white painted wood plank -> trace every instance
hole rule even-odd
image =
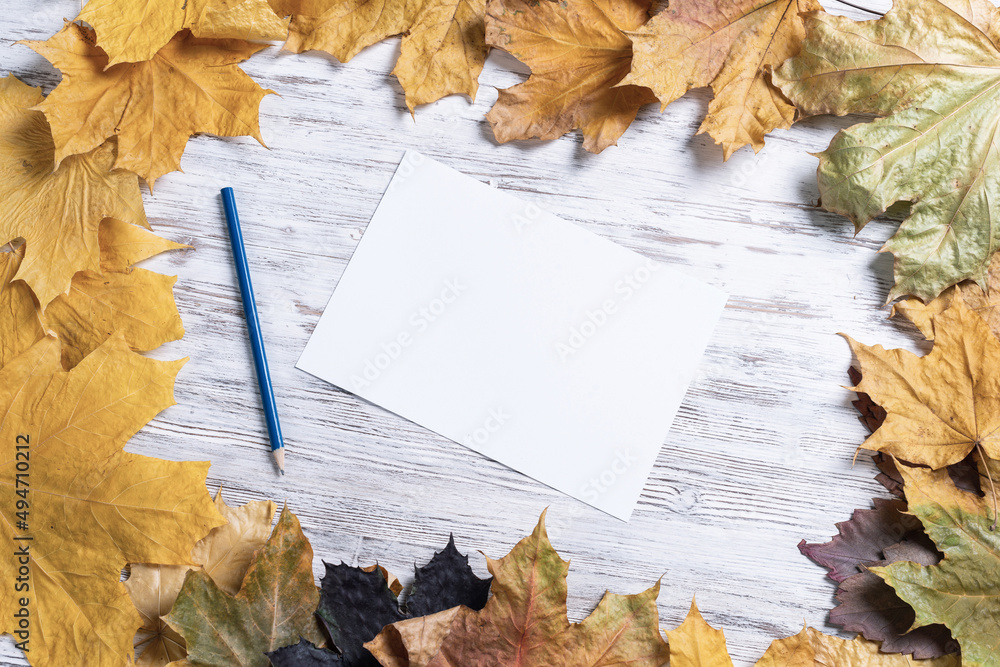
[[[527,70],[505,53],[491,54],[476,103],[452,97],[408,115],[400,87],[390,75],[399,40],[387,40],[343,65],[322,54],[279,54],[274,47],[248,61],[246,71],[282,96],[269,96],[262,105],[263,149],[251,139],[193,138],[182,162],[185,172],[166,175],[145,199],[151,222],[159,233],[197,248],[154,259],[147,267],[180,276],[175,292],[188,334],[154,353],[157,358],[192,357],[177,381],[178,405],[165,411],[129,443],[130,451],[177,460],[212,459],[209,485],[226,487],[230,502],[270,497],[297,511],[315,549],[317,577],[325,560],[365,564],[377,561],[408,580],[414,562],[426,561],[451,533],[482,574],[486,568],[476,549],[497,558],[528,532],[546,506],[553,543],[572,563],[569,580],[570,617],[581,620],[605,591],[638,592],[664,576],[660,605],[663,628],[680,622],[694,593],[708,621],[725,627],[736,665],[752,665],[773,638],[796,633],[804,621],[823,629],[835,589],[822,570],[797,553],[798,539],[826,539],[838,522],[882,492],[865,457],[852,467],[854,449],[865,437],[843,388],[851,352],[836,332],[846,331],[863,341],[916,349],[911,329],[886,321],[891,259],[875,252],[896,224],[875,221],[855,239],[849,221],[818,209],[813,152],[824,148],[836,130],[862,120],[819,118],[773,135],[759,156],[744,148],[726,164],[709,137],[694,135],[711,95],[697,90],[663,112],[648,106],[616,147],[596,156],[584,152],[578,134],[552,142],[497,145],[484,118],[499,88],[521,81]],[[408,146],[657,260],[667,261],[733,295],[672,429],[631,523],[624,524],[293,368],[402,154]],[[273,475],[218,192],[226,184],[237,190],[288,451],[288,476]],[[5,39],[44,39],[79,10],[79,0],[0,0]],[[30,49],[4,46],[2,69],[50,90],[60,76]],[[25,665],[6,639],[0,645],[0,665]],[[830,6],[856,17],[868,16],[832,2]],[[885,10],[888,0],[862,0]]]

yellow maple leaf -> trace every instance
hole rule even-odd
[[[722,630],[713,628],[702,617],[693,599],[689,612],[683,623],[675,630],[667,632],[671,667],[732,667],[733,664],[726,647],[726,641]]]
[[[845,336],[860,363],[862,380],[853,390],[867,394],[888,413],[885,422],[862,444],[865,448],[885,452],[909,462],[939,468],[962,461],[974,448],[981,447],[991,458],[1000,458],[1000,341],[981,317],[970,310],[958,296],[950,308],[933,318],[935,343],[932,351],[923,358],[903,349],[885,350],[881,345],[867,346]]]
[[[487,50],[484,35],[485,0],[271,0],[278,13],[293,15],[284,49],[297,53],[309,50],[324,50],[345,63],[364,48],[393,35],[403,34],[400,56],[393,71],[405,92],[406,103],[412,114],[416,106],[429,103],[451,94],[465,94],[474,100],[478,90],[478,78],[484,64]]]
[[[109,339],[71,371],[62,371],[58,340],[47,336],[0,370],[0,443],[4,460],[0,470],[0,514],[3,518],[0,543],[11,557],[0,560],[0,578],[11,583],[14,594],[0,596],[0,632],[13,633],[16,641],[26,641],[31,664],[58,667],[118,667],[131,658],[132,640],[141,621],[119,576],[126,562],[188,564],[194,543],[223,521],[205,488],[208,462],[169,462],[123,451],[126,441],[145,423],[173,402],[173,379],[184,361],[165,362],[149,359],[130,351],[120,335]]]
[[[916,297],[908,297],[896,303],[893,307],[890,316],[901,316],[912,322],[928,340],[934,340],[933,318],[950,307],[959,296],[967,305],[978,313],[987,323],[996,336],[1000,336],[1000,254],[994,254],[987,274],[985,290],[973,281],[964,281],[947,289],[937,297],[926,304]]]
[[[795,108],[771,82],[769,70],[801,51],[805,28],[799,13],[823,9],[817,0],[673,0],[668,7],[654,17],[643,27],[629,34],[634,44],[632,71],[622,83],[646,86],[654,91],[663,108],[692,88],[711,85],[715,94],[698,134],[707,133],[723,147],[725,160],[737,149],[749,143],[757,152],[763,147],[765,135],[776,128],[788,129],[795,118]]]
[[[508,51],[531,68],[531,75],[526,82],[500,91],[497,102],[487,116],[498,142],[530,138],[555,139],[577,128],[582,130],[586,150],[597,153],[615,144],[634,119],[640,107],[657,100],[648,88],[632,85],[616,86],[629,72],[632,61],[632,43],[623,31],[637,29],[648,19],[649,0],[569,0],[562,2],[527,0],[488,0],[486,36],[488,44]]]
[[[180,160],[189,137],[199,132],[224,136],[250,136],[261,142],[258,112],[261,99],[274,91],[264,90],[236,65],[267,46],[239,40],[197,39],[188,31],[180,32],[149,61],[133,64],[124,63],[108,67],[107,55],[95,44],[93,30],[71,22],[46,42],[22,41],[63,72],[63,80],[39,106],[51,125],[57,165],[70,155],[87,152],[110,137],[118,136],[118,155],[114,166],[135,172],[152,187],[155,179],[171,171],[180,170]]]
[[[0,319],[0,367],[45,336],[46,330],[57,335],[62,344],[63,367],[71,368],[116,332],[120,332],[132,349],[145,352],[184,335],[184,329],[171,291],[176,278],[139,269],[129,270],[131,264],[168,249],[186,247],[161,238],[144,229],[108,217],[102,222],[99,232],[102,272],[84,271],[75,275],[68,293],[55,297],[43,315],[38,309],[30,291],[23,281],[10,281],[22,260],[23,247],[12,253],[0,253],[0,311],[12,315]]]
[[[223,501],[221,488],[215,499],[215,505],[227,523],[214,529],[194,546],[190,559],[199,565],[223,591],[235,596],[239,590],[255,551],[266,543],[271,531],[271,523],[277,508],[272,501],[252,501],[233,509]],[[161,667],[167,663],[185,658],[187,653],[183,638],[162,619],[170,610],[183,584],[187,572],[195,567],[177,565],[132,564],[130,578],[125,583],[132,600],[143,619],[143,625],[135,637],[136,667]]]
[[[823,634],[812,628],[805,628],[795,636],[774,641],[755,667],[942,667],[961,667],[961,657],[950,655],[928,660],[915,660],[906,655],[880,653],[880,643],[870,641],[859,636],[851,641]]]
[[[181,30],[188,29],[197,37],[251,40],[282,40],[287,36],[288,20],[280,17],[274,12],[266,0],[153,0],[141,2],[123,2],[119,0],[89,0],[77,18],[88,23],[96,30],[99,45],[109,56],[107,67],[124,62],[137,62],[149,60]]]
[[[63,160],[56,169],[52,136],[45,116],[32,108],[44,100],[40,89],[30,87],[9,75],[0,79],[0,198],[4,213],[0,220],[0,246],[22,237],[25,241],[24,257],[14,278],[23,280],[34,293],[43,309],[58,295],[68,290],[74,274],[84,270],[99,270],[98,228],[103,218],[114,217],[125,222],[148,227],[135,174],[112,169],[116,154],[115,142],[98,141],[81,154]]]

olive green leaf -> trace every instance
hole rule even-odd
[[[937,471],[900,465],[909,511],[919,518],[928,534],[945,557],[939,564],[928,567],[913,562],[903,561],[871,570],[891,585],[902,599],[912,606],[916,613],[915,628],[936,623],[946,624],[961,647],[962,663],[965,667],[1000,667],[1000,562],[1000,530],[993,530],[994,514],[993,496],[989,493],[984,497],[956,488],[946,469]],[[993,480],[1000,472],[1000,464],[987,459]],[[989,481],[984,480],[984,489],[990,489]]]
[[[267,543],[256,552],[240,588],[235,596],[228,595],[204,570],[192,570],[188,574],[166,621],[187,642],[189,663],[203,667],[267,667],[271,663],[264,653],[298,642],[301,636],[318,644],[322,643],[314,615],[320,597],[312,572],[313,551],[295,516],[285,506]]]
[[[1000,12],[988,0],[895,0],[892,10],[879,20],[860,22],[815,11],[806,15],[807,34],[801,55],[784,62],[772,79],[804,115],[866,113],[884,117],[840,131],[819,158],[818,178],[822,207],[850,217],[858,230],[897,201],[913,202],[912,210],[895,235],[881,249],[895,255],[894,284],[888,300],[910,294],[927,301],[963,279],[973,279],[985,289],[990,258],[1000,245],[1000,91]]]

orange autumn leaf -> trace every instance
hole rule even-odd
[[[403,34],[399,58],[393,71],[404,91],[407,106],[412,113],[416,106],[429,103],[451,94],[465,94],[474,100],[478,90],[478,78],[485,61],[487,49],[484,39],[485,0],[275,0],[271,2],[279,14],[293,14],[285,49],[297,53],[309,50],[324,50],[346,63],[364,48],[393,35]]]
[[[163,174],[180,169],[180,160],[190,135],[207,132],[220,136],[251,136],[263,144],[257,114],[261,99],[274,91],[262,89],[236,65],[267,46],[238,40],[196,39],[187,30],[178,34],[148,62],[108,66],[108,56],[95,44],[93,30],[71,22],[46,42],[23,42],[47,59],[63,73],[63,81],[37,108],[43,111],[51,126],[57,164],[69,156],[88,151],[111,137],[118,136],[118,154],[115,166],[137,173],[151,185]]]
[[[194,544],[222,521],[204,485],[209,463],[164,461],[124,451],[127,440],[157,413],[173,403],[173,381],[184,361],[162,362],[132,353],[121,336],[115,335],[68,372],[61,369],[59,340],[47,336],[0,370],[0,444],[4,451],[0,482],[7,490],[0,498],[0,513],[4,518],[0,541],[9,555],[20,549],[24,559],[7,558],[0,561],[0,577],[13,583],[22,567],[27,571],[32,586],[18,595],[0,596],[0,632],[27,632],[30,661],[38,667],[118,667],[131,660],[133,637],[141,622],[119,577],[127,562],[187,564]],[[21,629],[15,614],[23,605],[29,609],[29,629]]]
[[[531,68],[531,76],[523,83],[500,91],[497,102],[487,116],[499,142],[537,137],[546,140],[557,138],[575,129],[581,129],[586,150],[597,153],[615,144],[634,119],[640,107],[657,99],[648,88],[634,85],[617,86],[629,72],[632,62],[632,43],[623,31],[639,29],[648,18],[650,0],[567,0],[563,2],[548,0],[489,0],[487,7],[486,39],[490,45],[508,51]]]
[[[817,0],[672,0],[667,7],[641,28],[629,34],[634,44],[632,71],[623,83],[650,87],[664,108],[693,88],[711,85],[714,97],[698,133],[707,133],[723,147],[725,160],[741,146],[750,145],[758,152],[764,145],[764,136],[773,130],[789,128],[795,118],[795,108],[771,82],[770,70],[800,52],[806,29],[799,13],[823,9]]]
[[[15,274],[5,281],[22,280],[35,295],[42,310],[55,298],[69,289],[72,278],[79,271],[100,269],[99,258],[98,228],[104,217],[114,217],[126,223],[148,226],[135,174],[112,169],[117,150],[115,142],[100,140],[80,154],[55,163],[52,133],[45,116],[34,108],[44,100],[40,89],[27,86],[10,74],[0,80],[0,197],[4,214],[0,220],[0,246],[20,238],[24,238],[23,257]]]

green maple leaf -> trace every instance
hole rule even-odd
[[[916,611],[915,628],[938,623],[946,625],[961,646],[962,664],[966,667],[1000,667],[1000,530],[991,530],[994,523],[992,494],[985,497],[956,488],[946,469],[936,471],[899,465],[904,480],[909,512],[918,517],[944,557],[938,565],[926,567],[908,560],[870,569],[893,587],[898,595]],[[990,461],[991,476],[994,480],[1000,472],[1000,464]],[[984,489],[991,488],[984,480]]]
[[[774,74],[774,81],[804,115],[866,113],[884,117],[840,131],[819,158],[818,180],[823,208],[850,217],[858,230],[897,201],[913,202],[911,212],[882,250],[895,254],[894,284],[889,301],[909,293],[928,301],[949,286],[970,278],[984,287],[990,258],[1000,245],[1000,11],[986,0],[898,0],[882,19],[860,22],[815,11],[806,15],[807,35],[801,55],[788,60]]]
[[[188,649],[188,664],[203,667],[267,667],[271,664],[265,653],[298,642],[301,636],[316,643],[323,642],[313,616],[320,597],[312,573],[313,551],[295,516],[285,506],[267,543],[256,552],[239,590],[234,597],[222,590],[203,569],[189,571],[170,613],[165,618],[166,622],[185,639]]]

